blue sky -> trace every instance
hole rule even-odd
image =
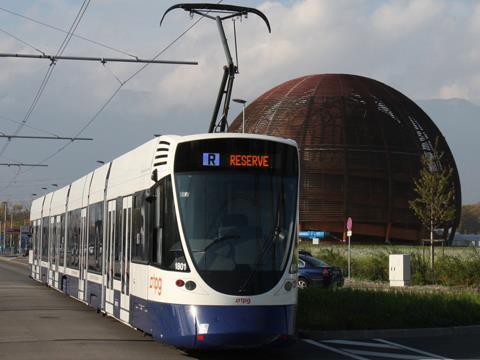
[[[372,77],[397,89],[413,99],[460,98],[476,101],[480,98],[480,50],[478,43],[480,32],[480,1],[416,0],[375,1],[365,0],[289,0],[285,1],[239,1],[235,3],[259,8],[267,14],[272,25],[272,34],[268,34],[263,23],[253,15],[238,25],[240,72],[234,87],[234,95],[251,101],[268,89],[289,79],[311,73],[351,73]],[[214,22],[202,21],[163,55],[163,59],[198,60],[200,64],[194,67],[163,65],[151,66],[125,85],[112,102],[82,135],[96,138],[91,144],[75,143],[51,159],[47,169],[33,169],[17,174],[16,168],[0,168],[0,197],[23,201],[39,191],[36,180],[65,184],[93,169],[98,158],[107,161],[151,138],[154,133],[173,133],[186,134],[206,131],[225,60]],[[119,85],[117,78],[124,80],[138,69],[138,65],[59,62],[37,107],[28,121],[28,125],[45,131],[71,136],[84,126]],[[172,12],[160,29],[159,23],[162,13],[175,1],[143,0],[92,0],[76,33],[148,59],[165,46],[193,22],[188,15],[180,11]],[[24,116],[48,67],[48,62],[36,60],[1,59],[0,86],[0,132],[13,132]],[[82,2],[78,0],[52,0],[20,1],[4,0],[0,6],[61,28],[69,28]],[[0,27],[47,53],[55,53],[65,35],[0,11]],[[63,143],[17,140],[9,145],[1,161],[37,162],[56,151]],[[66,50],[65,55],[102,56],[125,56],[78,39],[72,39]],[[35,51],[0,32],[0,52],[30,53]],[[24,128],[21,134],[30,135],[42,134],[34,129]],[[232,105],[231,118],[241,109]],[[227,24],[227,34],[231,40],[231,24]],[[16,184],[4,187],[14,177]]]

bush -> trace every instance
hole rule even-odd
[[[423,285],[430,284],[433,280],[431,271],[429,261],[426,257],[424,258],[422,254],[416,253],[411,254],[411,276],[413,285]]]
[[[332,266],[340,267],[345,275],[347,273],[348,261],[347,255],[345,251],[341,251],[335,248],[323,248],[318,251],[312,253],[316,256],[324,261],[328,264]]]
[[[443,256],[438,258],[435,264],[436,279],[439,284],[449,286],[457,286],[459,285],[480,287],[480,257],[475,255],[464,258],[462,258],[451,256]]]
[[[382,251],[370,255],[366,257],[356,259],[353,262],[352,271],[352,275],[359,278],[372,281],[388,281],[389,277],[389,253]]]

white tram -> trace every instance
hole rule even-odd
[[[188,136],[163,136],[155,138],[70,184],[33,201],[31,211],[33,243],[32,277],[164,342],[183,348],[258,346],[287,342],[294,335],[297,294],[296,259],[294,253],[297,225],[298,181],[298,153],[295,141],[265,136],[222,133]]]

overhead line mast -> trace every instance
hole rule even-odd
[[[0,134],[0,138],[6,138],[9,140],[18,138],[25,139],[31,139],[52,140],[67,140],[74,141],[83,140],[90,141],[94,139],[92,138],[76,137],[71,137],[51,136],[26,136],[18,135],[4,134]]]
[[[167,13],[175,9],[182,9],[188,12],[192,15],[197,14],[203,17],[216,21],[221,40],[227,61],[227,65],[224,68],[224,72],[209,128],[209,133],[213,133],[219,128],[221,133],[227,131],[227,119],[235,75],[238,74],[238,58],[236,66],[233,61],[225,33],[222,22],[227,19],[238,17],[246,16],[250,13],[257,15],[266,23],[268,30],[271,34],[271,28],[267,17],[259,10],[252,8],[232,5],[214,4],[201,3],[197,4],[186,3],[174,5],[165,11],[160,22],[161,25]],[[223,111],[219,120],[217,121],[219,110],[223,100]],[[236,31],[235,33],[235,46],[236,44]],[[219,14],[215,16],[209,13]]]
[[[10,166],[23,167],[46,167],[49,165],[43,164],[37,164],[19,163],[0,163],[0,166],[5,166],[12,167]]]
[[[70,56],[61,56],[42,54],[39,55],[35,54],[22,54],[0,53],[0,58],[5,58],[9,57],[33,59],[49,59],[54,65],[57,60],[91,61],[97,61],[103,64],[110,62],[140,63],[149,64],[164,64],[187,65],[198,65],[198,61],[184,61],[162,60],[150,59],[152,60],[137,58],[133,59],[125,58],[114,58],[92,57]],[[79,140],[93,140],[93,138],[73,137],[51,136],[22,136],[15,134],[0,134],[0,138],[7,138],[9,141],[13,139],[33,139],[56,140],[70,140],[71,142]],[[34,164],[12,163],[3,163],[5,164],[0,164],[0,166],[49,166],[42,164]],[[121,86],[118,90],[123,86],[125,82],[121,82]]]
[[[157,64],[165,64],[188,65],[198,65],[198,62],[194,61],[185,61],[163,60],[153,60],[137,58],[118,58],[96,57],[68,56],[61,56],[42,54],[26,54],[4,53],[0,53],[0,57],[11,58],[43,59],[47,59],[54,63],[58,60],[90,61],[99,62],[103,64],[110,62],[140,63]]]

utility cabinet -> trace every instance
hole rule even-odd
[[[393,254],[389,256],[389,274],[390,286],[394,287],[398,287],[407,286],[411,284],[411,275],[410,254]]]

